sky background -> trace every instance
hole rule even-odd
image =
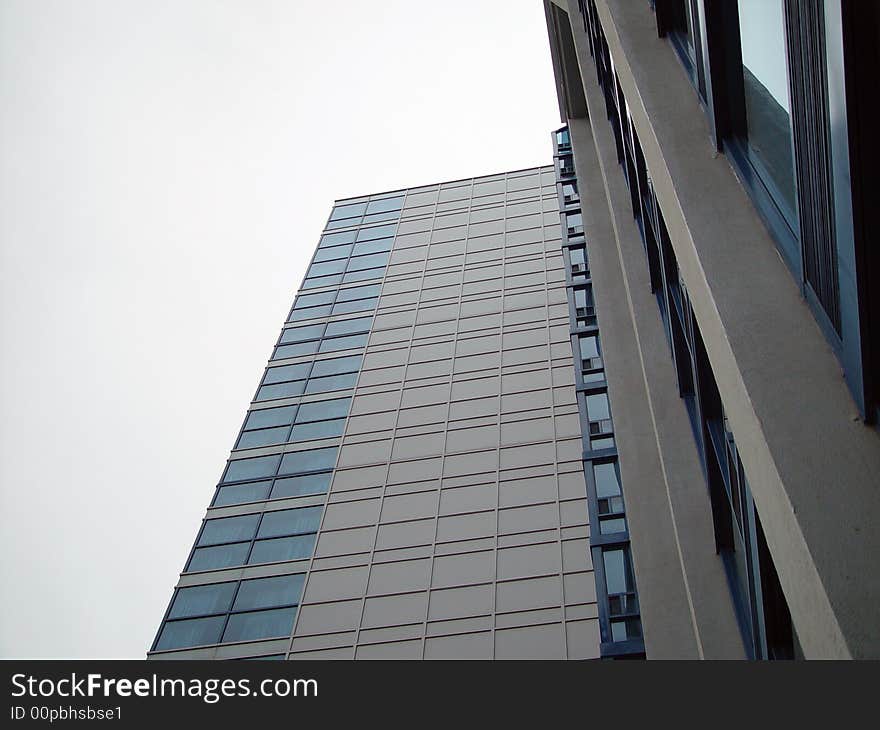
[[[0,530],[0,575],[4,596],[0,627],[0,657],[144,657],[154,635],[235,437],[334,199],[551,163],[550,131],[560,125],[541,0],[447,0],[443,2],[251,0],[1,0],[0,5]]]

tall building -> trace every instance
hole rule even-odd
[[[586,233],[594,301],[601,327],[628,524],[647,657],[859,658],[880,656],[880,436],[876,427],[880,408],[880,298],[876,222],[876,93],[879,5],[839,0],[546,0],[545,6],[562,120],[569,136],[559,138],[557,168],[575,174],[582,207],[573,216]]]
[[[628,553],[615,443],[594,316],[584,285],[588,278],[582,228],[570,216],[565,232],[560,228],[560,200],[570,209],[574,200],[551,166],[337,201],[262,378],[152,647],[151,657],[212,658],[594,658],[602,654],[641,655],[644,651]],[[590,547],[590,531],[614,539],[604,547]],[[595,457],[585,481],[584,447]]]

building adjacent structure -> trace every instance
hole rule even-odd
[[[553,134],[553,165],[337,201],[239,433],[149,654],[150,658],[275,659],[328,658],[859,658],[880,656],[880,462],[877,295],[867,285],[879,272],[873,234],[874,90],[879,10],[850,0],[544,0],[563,126]]]
[[[571,142],[557,148],[557,167],[575,173],[583,208],[574,215],[586,232],[598,323],[614,335],[603,339],[635,574],[647,657],[856,658],[880,656],[880,438],[878,434],[880,311],[876,286],[880,253],[876,243],[876,111],[878,12],[877,4],[832,0],[570,0],[545,1],[560,109]]]

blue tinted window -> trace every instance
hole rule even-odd
[[[286,608],[231,615],[223,636],[223,642],[230,642],[289,636],[292,629],[297,608]]]
[[[307,378],[311,367],[311,363],[300,363],[291,365],[273,367],[267,368],[266,372],[263,379],[264,384],[278,383]]]
[[[337,302],[349,301],[359,299],[377,297],[382,286],[378,284],[372,284],[370,285],[358,286],[341,289],[338,291]]]
[[[316,361],[312,373],[312,377],[317,377],[334,374],[357,372],[360,368],[362,360],[362,355],[354,355],[350,356]]]
[[[240,436],[236,445],[236,449],[246,449],[278,444],[287,442],[290,429],[289,425],[280,427],[244,432]]]
[[[356,271],[350,271],[345,274],[343,278],[343,283],[348,283],[373,279],[381,278],[384,276],[385,268],[383,267]]]
[[[304,392],[305,381],[293,381],[288,383],[283,383],[275,385],[267,385],[260,388],[255,399],[257,401],[262,401],[300,395]]]
[[[347,349],[360,348],[365,346],[368,338],[368,334],[355,335],[343,337],[338,337],[322,341],[319,352],[329,352]]]
[[[394,211],[402,209],[404,197],[400,196],[398,197],[387,198],[383,199],[370,201],[366,209],[366,213],[374,213],[386,211]]]
[[[255,564],[293,560],[309,558],[312,554],[317,536],[315,533],[307,535],[268,539],[255,542],[248,564]]]
[[[334,260],[321,263],[313,263],[309,269],[307,276],[310,278],[314,277],[340,273],[345,269],[345,261],[340,259],[341,260]]]
[[[261,457],[246,459],[234,460],[228,463],[223,482],[240,481],[274,475],[278,465],[279,455],[270,455]]]
[[[367,215],[362,219],[361,224],[364,225],[375,223],[388,220],[397,220],[400,216],[400,211],[388,211],[384,212]]]
[[[367,311],[371,311],[376,307],[378,299],[375,298],[346,302],[340,302],[333,306],[332,311],[333,315]]]
[[[337,321],[328,323],[326,337],[369,331],[373,317],[369,316],[367,317],[361,317]]]
[[[197,544],[200,546],[237,541],[249,540],[253,538],[260,520],[260,514],[248,514],[238,516],[206,520]]]
[[[283,344],[299,342],[319,338],[323,333],[324,323],[306,326],[284,329],[281,335],[279,342]]]
[[[309,379],[306,389],[306,394],[319,393],[345,389],[354,387],[357,380],[357,373],[345,374]]]
[[[352,250],[352,244],[345,244],[347,245],[336,246],[322,249],[318,249],[313,261],[315,263],[347,258]],[[333,292],[328,292],[332,298]],[[301,305],[305,307],[310,305]]]
[[[336,418],[346,416],[349,410],[351,398],[336,398],[338,399],[326,400],[317,402],[302,404],[296,420],[297,423],[324,419],[329,418]]]
[[[387,238],[366,242],[362,242],[355,245],[353,255],[358,256],[383,252],[387,252],[391,250],[392,240],[391,238]]]
[[[156,646],[157,650],[185,648],[215,643],[219,641],[225,620],[224,616],[166,622]]]
[[[242,581],[235,599],[233,610],[237,611],[276,607],[299,603],[305,575],[301,573],[275,577],[246,580]]]
[[[325,493],[328,489],[332,474],[329,472],[318,474],[312,474],[295,477],[281,478],[275,480],[272,492],[272,499]]]
[[[313,532],[317,531],[321,515],[322,507],[318,506],[269,512],[265,513],[258,534],[258,538],[276,537]]]
[[[330,315],[333,309],[332,305],[322,305],[320,306],[301,309],[295,309],[291,311],[288,321],[301,321]]]
[[[220,569],[244,564],[247,558],[250,547],[250,542],[246,542],[213,547],[205,547],[194,550],[187,569],[188,572]]]
[[[355,238],[357,231],[347,231],[322,235],[320,240],[319,247],[325,247],[351,243],[355,242]]]
[[[217,492],[213,505],[220,506],[250,502],[262,500],[267,498],[272,482],[270,481],[260,481],[222,487]]]
[[[367,208],[367,203],[363,202],[349,204],[336,206],[331,213],[330,220],[336,220],[355,217],[359,217],[364,214]]]
[[[295,426],[291,434],[291,441],[295,442],[305,440],[324,438],[330,438],[341,435],[343,431],[346,418],[332,420],[320,421]]]
[[[294,309],[298,309],[306,307],[311,307],[323,304],[332,304],[335,296],[335,292],[331,291],[312,294],[301,295],[296,298],[294,306]]]
[[[289,345],[281,345],[276,348],[273,359],[280,359],[308,354],[313,354],[317,352],[320,344],[319,340]]]
[[[189,587],[178,589],[169,614],[169,618],[180,618],[223,613],[229,610],[236,588],[237,582],[229,582]]]
[[[342,282],[342,276],[338,274],[333,274],[328,276],[310,277],[305,279],[302,285],[302,289],[318,288],[327,286],[336,285]]]
[[[353,271],[369,269],[377,267],[383,267],[387,265],[389,258],[389,254],[387,253],[377,253],[360,256],[356,256],[350,259],[348,263],[348,271]]]
[[[347,218],[349,219],[329,220],[325,226],[325,230],[330,230],[350,227],[359,224],[361,218]]]
[[[281,466],[280,474],[284,475],[307,471],[316,471],[333,468],[336,460],[337,447],[329,447],[331,448],[315,449],[284,454]]]
[[[244,428],[247,430],[282,425],[291,423],[296,412],[296,406],[286,406],[277,408],[269,408],[251,411],[246,420]]]
[[[389,237],[393,236],[397,227],[397,223],[387,225],[368,227],[370,228],[361,228],[357,233],[357,241],[363,241]]]

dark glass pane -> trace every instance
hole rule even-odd
[[[244,641],[276,637],[285,637],[290,635],[296,613],[296,607],[230,615],[228,624],[223,637],[224,642]]]
[[[321,337],[324,330],[324,323],[300,327],[284,329],[279,340],[281,344],[300,342]]]
[[[267,497],[272,483],[271,481],[262,481],[258,482],[252,482],[229,486],[221,487],[218,491],[214,501],[214,506],[222,506],[232,504],[237,504],[262,500]]]
[[[322,510],[321,506],[308,507],[269,512],[265,513],[258,534],[259,538],[275,537],[315,532],[317,531]]]
[[[225,622],[225,616],[205,618],[181,620],[166,623],[162,631],[156,647],[157,650],[175,649],[186,648],[214,643],[218,642]]]
[[[177,590],[168,618],[179,618],[224,613],[228,610],[232,602],[238,582],[221,583],[181,588]]]
[[[248,564],[255,564],[293,560],[306,559],[313,554],[317,534],[304,535],[255,541]]]
[[[796,209],[787,60],[786,55],[784,5],[783,0],[742,0],[738,3],[743,75],[744,97],[748,148],[750,156],[777,199],[781,195],[783,204],[793,213]]]
[[[287,442],[290,430],[290,426],[283,426],[281,427],[243,432],[239,438],[235,448],[237,450],[253,448],[284,443]]]
[[[356,318],[328,323],[325,337],[349,334],[360,332],[369,331],[372,320],[372,317],[360,317]]]
[[[328,352],[348,349],[361,348],[365,346],[368,338],[367,334],[356,335],[343,337],[338,337],[322,341],[319,352]]]
[[[291,436],[291,441],[295,442],[306,440],[324,438],[331,438],[342,434],[346,420],[345,418],[330,420],[318,421],[311,423],[294,426]]]
[[[296,413],[296,406],[286,406],[277,408],[269,408],[251,411],[246,420],[244,428],[247,430],[282,425],[291,423]]]
[[[360,369],[362,358],[361,354],[350,356],[316,361],[312,373],[312,377],[319,377],[327,375],[356,372]]]
[[[186,572],[191,572],[220,569],[244,564],[247,558],[250,547],[250,542],[246,542],[215,547],[198,548],[194,551]]]
[[[234,611],[276,607],[299,603],[305,576],[303,573],[283,576],[246,580],[242,581],[235,599]]]
[[[260,457],[247,459],[233,460],[228,464],[223,481],[226,482],[246,480],[274,475],[278,465],[279,455],[271,455]]]
[[[259,390],[255,399],[257,401],[263,401],[300,395],[304,392],[305,385],[306,381],[293,381],[293,382],[262,386]]]
[[[315,449],[285,454],[283,458],[279,474],[283,475],[306,471],[316,471],[334,468],[338,447],[329,447],[331,448]]]
[[[197,544],[201,546],[244,540],[249,540],[253,538],[260,520],[260,514],[248,514],[237,516],[206,520]]]
[[[349,410],[351,398],[339,398],[334,399],[302,404],[296,420],[297,423],[332,418],[342,417],[347,415]]]
[[[281,478],[275,480],[272,492],[272,498],[274,499],[324,493],[328,490],[332,474],[328,472],[319,474],[312,474],[295,477]]]
[[[311,367],[311,363],[299,363],[297,364],[267,368],[263,380],[263,384],[271,384],[303,379],[307,378]]]

